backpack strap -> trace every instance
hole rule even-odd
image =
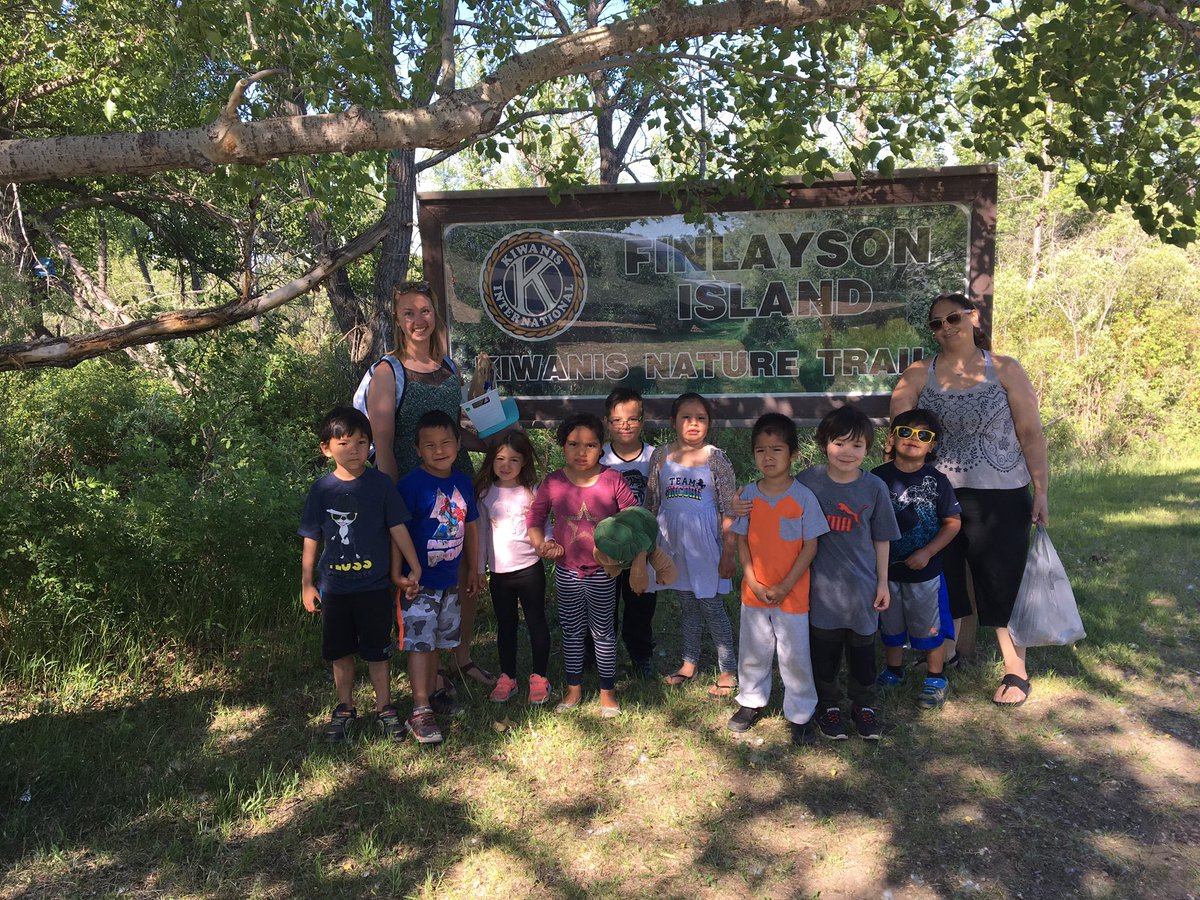
[[[393,354],[386,354],[368,368],[356,390],[353,399],[353,407],[367,415],[367,396],[372,378],[376,370],[381,364],[386,362],[393,370],[395,385],[395,408],[399,408],[402,404],[406,388],[406,376],[404,367],[400,360]],[[442,361],[456,377],[461,378],[459,369],[449,355],[445,355]]]
[[[353,406],[365,415],[367,411],[367,397],[371,381],[376,370],[382,363],[387,362],[393,371],[396,391],[395,403],[396,409],[401,404],[406,384],[403,364],[392,354],[387,354],[370,366],[361,380],[353,396]]]

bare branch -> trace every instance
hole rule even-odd
[[[148,344],[160,338],[176,338],[202,333],[249,319],[278,307],[309,291],[333,273],[371,251],[384,237],[386,225],[381,222],[341,248],[328,262],[320,264],[290,282],[267,293],[253,297],[246,301],[239,299],[221,306],[194,310],[176,310],[87,335],[45,339],[0,347],[0,372],[35,366],[71,367],[84,360],[117,350]]]
[[[440,95],[444,96],[453,92],[456,88],[456,68],[455,53],[456,45],[454,24],[458,5],[457,0],[442,0],[441,9],[441,56],[440,75],[438,83],[438,91]]]
[[[532,110],[510,117],[489,131],[464,142],[457,146],[440,152],[417,163],[415,168],[419,173],[435,166],[461,152],[474,143],[504,132],[511,127],[528,120],[544,116],[585,114],[590,111],[584,108],[564,107]]]
[[[212,125],[221,134],[225,133],[220,129],[226,129],[238,120],[237,111],[243,100],[245,92],[251,85],[271,76],[286,73],[287,69],[279,68],[261,70],[249,76],[240,78],[236,84],[222,112]]]
[[[5,116],[10,116],[16,113],[22,104],[39,98],[82,82],[89,80],[93,77],[93,73],[78,73],[49,82],[37,85],[24,94],[11,99],[2,111]]]

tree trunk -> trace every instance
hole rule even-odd
[[[1027,283],[1027,290],[1032,291],[1039,276],[1045,227],[1049,211],[1049,198],[1053,185],[1053,170],[1047,168],[1043,170],[1038,212],[1035,219],[1032,239],[1030,268]],[[1042,150],[1043,163],[1050,163],[1048,140],[1044,140]],[[1053,112],[1053,100],[1048,98],[1046,102],[1046,120],[1048,125]]]
[[[101,289],[107,292],[108,288],[108,239],[105,219],[103,215],[98,215],[97,279]]]
[[[393,290],[398,283],[406,280],[410,262],[416,182],[415,153],[411,150],[399,150],[389,154],[387,170],[387,199],[384,216],[387,229],[377,266],[371,322],[372,344],[380,352],[394,346],[393,323],[394,319]]]
[[[138,264],[145,285],[151,298],[155,297],[156,289],[152,279],[148,264],[141,245],[141,241],[136,227],[131,226],[130,231],[131,239],[133,243]]]

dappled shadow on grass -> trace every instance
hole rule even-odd
[[[952,676],[954,691],[945,711],[924,718],[915,710],[915,681],[885,698],[881,709],[889,730],[879,746],[856,740],[796,750],[776,710],[740,740],[723,728],[733,705],[706,697],[707,676],[678,690],[654,682],[621,681],[622,720],[601,720],[590,675],[584,707],[570,716],[518,703],[493,706],[479,687],[440,749],[392,745],[366,733],[343,747],[326,747],[316,737],[333,695],[312,623],[247,638],[220,678],[200,679],[199,686],[98,709],[45,713],[0,725],[0,855],[5,867],[0,896],[33,897],[88,894],[358,896],[411,894],[545,896],[874,896],[888,888],[898,897],[1200,896],[1200,769],[1195,708],[1198,610],[1185,585],[1200,582],[1191,541],[1199,480],[1135,473],[1097,495],[1082,476],[1060,479],[1057,507],[1081,510],[1051,527],[1091,633],[1077,649],[1031,650],[1032,700],[1020,710],[996,710],[988,701],[1000,675],[990,634],[981,642],[989,661]],[[656,617],[664,672],[677,662],[675,605],[666,600]],[[485,603],[477,659],[494,669],[493,625]]]
[[[8,871],[0,894],[15,897],[125,891],[129,895],[195,893],[228,897],[251,893],[325,896],[420,893],[470,894],[476,879],[488,884],[523,885],[530,896],[690,896],[744,890],[773,896],[875,892],[881,885],[916,890],[915,897],[971,892],[973,883],[998,896],[1124,895],[1166,865],[1171,886],[1182,884],[1169,864],[1147,860],[1153,851],[1200,834],[1187,778],[1155,785],[1119,750],[1134,738],[1109,704],[1060,682],[1019,711],[994,710],[985,699],[995,679],[993,666],[955,676],[956,694],[944,714],[921,718],[913,707],[915,684],[884,703],[891,731],[879,747],[853,741],[793,749],[775,714],[736,740],[722,727],[732,704],[710,701],[701,683],[667,691],[656,683],[621,683],[625,720],[602,721],[589,690],[584,708],[569,716],[516,704],[477,703],[448,727],[448,743],[438,750],[363,735],[343,747],[328,747],[316,741],[331,685],[302,643],[269,661],[261,658],[218,690],[212,686],[111,709],[45,715],[0,725],[0,742],[14,750],[5,761],[4,789],[11,797],[30,784],[32,800],[4,818],[3,857]],[[506,790],[504,803],[488,806],[488,794]],[[638,856],[641,871],[621,856]]]

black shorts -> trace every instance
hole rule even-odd
[[[390,659],[393,653],[392,630],[394,615],[393,591],[390,587],[371,591],[342,594],[325,594],[322,598],[322,657],[331,661],[356,654],[364,660],[370,662]]]
[[[970,599],[967,592],[967,565],[974,588],[979,625],[996,627],[1007,626],[1022,579],[1028,548],[1031,525],[1032,499],[1028,487],[1013,489],[956,489],[961,509],[961,530],[942,555],[952,617],[956,619],[971,615]]]

